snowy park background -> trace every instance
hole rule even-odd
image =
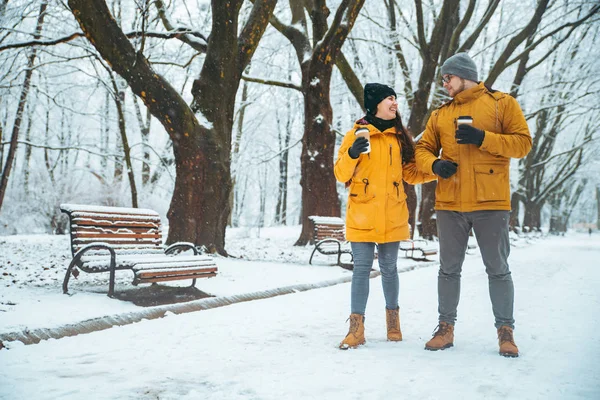
[[[224,2],[204,0],[143,1],[111,0],[0,0],[0,348],[0,399],[347,399],[599,399],[600,318],[600,112],[600,4],[593,1],[554,0],[413,0],[229,1],[237,7],[215,7]],[[307,216],[335,210],[343,217],[347,191],[331,177],[332,164],[343,134],[363,115],[362,88],[368,82],[382,82],[395,88],[404,125],[417,137],[431,112],[448,98],[440,83],[439,67],[447,57],[458,50],[470,53],[486,83],[515,97],[523,109],[533,137],[533,149],[526,158],[511,161],[512,241],[510,262],[515,284],[515,339],[521,353],[517,360],[499,357],[484,267],[476,249],[465,259],[455,347],[439,353],[422,350],[437,323],[437,258],[422,263],[399,256],[402,343],[386,342],[383,300],[377,264],[373,273],[366,323],[367,345],[344,353],[336,347],[347,331],[351,271],[329,265],[335,260],[320,255],[308,266],[312,246],[306,244]],[[192,221],[212,231],[207,236],[182,238],[213,251],[219,273],[215,278],[198,280],[197,289],[212,297],[147,307],[107,297],[108,274],[81,274],[69,284],[70,295],[63,295],[61,285],[70,257],[67,217],[60,212],[60,203],[149,208],[160,213],[167,235]],[[232,66],[239,47],[223,43],[246,39],[243,29],[256,5],[273,6],[276,19],[258,18],[265,29],[250,61],[216,73],[204,64]],[[432,184],[416,186],[412,214],[418,217],[416,233],[436,245]],[[328,28],[333,37],[352,27],[346,38],[337,42],[340,57],[318,59]],[[98,47],[103,43],[141,58],[123,68]],[[131,286],[131,271],[117,272],[117,293],[134,294],[148,289]],[[225,37],[214,20],[224,26],[236,19],[239,37]],[[170,98],[155,96],[156,80],[173,90]],[[184,116],[195,132],[173,131]],[[147,63],[152,73],[145,75],[127,73]],[[26,344],[14,338],[38,336],[51,338]],[[176,188],[191,191],[188,196],[173,197]],[[176,198],[189,198],[192,204],[172,204]],[[302,200],[326,193],[311,205]],[[183,289],[187,281],[164,286]]]
[[[600,379],[597,366],[600,344],[593,334],[600,329],[600,268],[600,237],[571,231],[567,236],[519,239],[511,249],[510,263],[515,283],[515,338],[522,354],[516,359],[500,358],[487,287],[487,277],[478,252],[467,256],[463,269],[462,292],[454,349],[431,353],[423,349],[437,322],[437,264],[399,258],[400,284],[401,323],[404,336],[403,343],[386,342],[384,306],[379,276],[372,279],[366,318],[367,344],[356,350],[340,351],[336,346],[346,333],[350,285],[346,283],[180,315],[169,313],[164,317],[78,336],[53,339],[26,346],[15,340],[0,352],[0,399],[282,399],[377,399],[400,398],[435,399],[595,399],[600,397]],[[104,316],[121,315],[147,310],[106,296],[107,282],[105,274],[82,274],[72,284],[70,297],[62,294],[60,285],[69,257],[66,236],[28,236],[1,237],[0,333],[58,327]],[[217,257],[219,276],[198,282],[197,287],[219,298],[310,283],[331,282],[351,277],[350,271],[327,264],[334,260],[321,256],[312,267],[307,264],[311,248],[290,246],[300,227],[267,228],[260,232],[236,230],[229,231],[233,254],[246,254],[245,260]],[[126,289],[131,278],[129,271],[121,271],[118,289]]]

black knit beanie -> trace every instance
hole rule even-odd
[[[365,108],[369,114],[375,115],[377,112],[377,106],[381,101],[389,96],[393,96],[396,97],[396,92],[389,86],[377,83],[367,83],[364,88],[364,104]]]

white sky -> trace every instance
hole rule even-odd
[[[484,268],[478,255],[467,256],[463,270],[462,291],[454,348],[439,353],[422,350],[437,322],[436,266],[432,265],[400,274],[400,302],[403,343],[386,342],[384,304],[379,277],[372,280],[366,315],[366,345],[356,350],[340,351],[336,347],[347,331],[350,285],[346,283],[325,288],[153,320],[84,335],[27,345],[12,341],[0,354],[0,399],[8,399],[324,399],[496,399],[600,399],[600,377],[597,366],[600,344],[596,337],[600,327],[600,268],[600,242],[597,232],[592,238],[583,233],[519,243],[519,247],[513,247],[510,261],[515,284],[515,338],[522,354],[517,360],[499,357]],[[3,249],[2,272],[11,268],[16,285],[0,279],[0,332],[41,325],[42,320],[47,327],[140,308],[97,292],[107,285],[100,274],[83,274],[73,287],[73,297],[60,294],[59,283],[66,264],[53,266],[59,279],[25,283],[32,275],[19,250],[40,266],[65,255],[46,251],[56,237],[0,237]],[[253,232],[239,230],[231,240],[233,253],[241,254],[248,245],[247,257],[280,260],[272,263],[217,259],[221,274],[215,278],[198,282],[199,289],[219,295],[257,291],[280,286],[348,277],[350,272],[321,264],[311,267],[306,265],[311,248],[293,248],[291,244],[300,227],[262,231],[260,241]],[[82,314],[77,311],[91,307],[95,310]],[[412,263],[402,258],[399,265],[407,266]],[[124,275],[121,288],[132,278]]]

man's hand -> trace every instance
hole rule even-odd
[[[460,124],[458,128],[455,133],[455,137],[458,144],[474,144],[480,147],[485,137],[485,132],[474,127],[470,125],[464,124]]]
[[[446,179],[450,177],[455,174],[457,170],[458,164],[447,160],[437,159],[439,160],[434,161],[432,168],[433,172],[442,178]]]
[[[353,159],[357,159],[360,155],[360,154],[368,149],[369,143],[368,139],[364,137],[357,137],[351,147],[348,151],[349,156]]]

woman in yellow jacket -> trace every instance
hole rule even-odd
[[[346,239],[351,242],[354,260],[354,265],[351,288],[351,311],[349,332],[340,345],[340,349],[352,348],[365,343],[364,330],[364,316],[369,290],[369,277],[374,258],[375,244],[378,248],[378,260],[382,276],[382,283],[386,304],[387,338],[392,341],[402,341],[402,334],[400,329],[398,300],[399,294],[399,281],[397,271],[397,260],[399,241],[410,238],[410,231],[408,221],[409,215],[402,180],[412,185],[435,180],[437,176],[417,171],[414,159],[414,145],[398,114],[395,90],[385,85],[370,82],[364,89],[364,104],[368,113],[344,136],[334,168],[336,179],[347,184],[349,191],[346,219]],[[367,131],[369,139],[362,137]]]

